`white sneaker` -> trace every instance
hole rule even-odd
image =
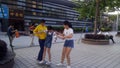
[[[42,60],[43,61],[41,61],[37,63],[42,64],[46,62]]]
[[[56,65],[58,66],[64,66],[64,64],[63,63],[59,63],[59,64]]]
[[[71,66],[67,66],[67,68],[71,68]]]
[[[52,63],[49,61],[45,63],[48,65],[50,65]]]

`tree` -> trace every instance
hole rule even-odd
[[[77,7],[74,8],[79,12],[79,15],[80,13],[79,19],[90,18],[95,18],[94,27],[94,32],[96,35],[97,31],[97,27],[99,27],[100,19],[100,14],[104,13],[102,12],[111,11],[115,11],[116,9],[119,10],[120,5],[120,1],[118,0],[81,0],[83,1],[79,0],[73,0],[73,2],[75,2]]]
[[[77,10],[80,13],[79,19],[82,19],[88,17],[88,18],[95,17],[95,7],[96,7],[96,0],[72,0],[76,4],[76,7],[74,9]],[[100,12],[106,12],[106,11],[114,11],[116,6],[116,9],[118,9],[120,7],[120,1],[119,0],[100,0],[100,5],[99,5]],[[108,8],[107,8],[108,7]],[[107,8],[107,9],[106,8]]]

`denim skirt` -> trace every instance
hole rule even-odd
[[[65,40],[64,47],[67,47],[74,48],[74,41],[72,40]]]

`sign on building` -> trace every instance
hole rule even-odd
[[[7,5],[2,4],[0,7],[0,18],[3,18],[8,19],[9,17],[9,9]]]

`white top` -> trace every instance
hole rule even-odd
[[[109,32],[107,32],[104,34],[110,36]]]
[[[100,31],[96,34],[102,34],[102,31]]]
[[[62,33],[66,36],[70,36],[69,35],[74,33],[72,28],[68,28],[70,29],[64,29],[64,32]],[[70,38],[66,38],[66,40],[72,40],[73,38],[74,37]]]

